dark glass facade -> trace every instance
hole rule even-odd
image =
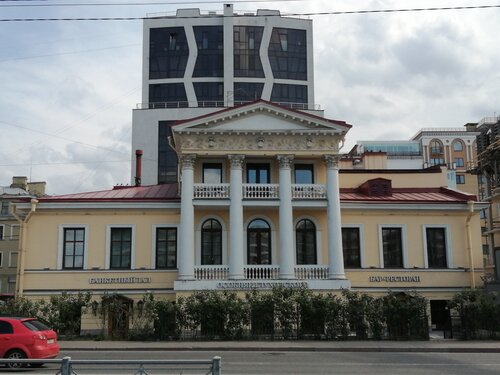
[[[197,26],[193,27],[198,50],[197,58],[193,74],[193,77],[223,77],[223,30],[222,26]]]
[[[198,102],[210,102],[215,106],[218,104],[223,105],[223,82],[196,82],[192,85],[194,85],[195,92]],[[212,103],[214,102],[219,102],[221,103]],[[211,103],[204,103],[207,104]]]
[[[234,77],[264,77],[264,74],[259,54],[263,31],[263,27],[247,26],[235,26],[233,31],[234,35]]]
[[[269,58],[274,78],[282,79],[307,80],[307,56],[306,31],[304,30],[277,28],[273,28],[271,39],[268,51]]]
[[[271,101],[275,102],[292,103],[308,103],[308,93],[307,86],[303,85],[274,84],[271,95]]]
[[[169,84],[157,84],[149,85],[149,102],[151,108],[158,108],[181,107],[187,107],[188,105],[186,93],[185,88],[183,83],[173,83]],[[161,105],[158,103],[162,103]]]
[[[263,83],[252,83],[234,82],[234,100],[237,104],[237,102],[246,102],[253,101],[257,100],[261,98],[264,85]]]
[[[177,183],[178,175],[178,163],[177,156],[173,148],[168,144],[168,137],[172,136],[171,127],[176,121],[160,121],[159,124],[158,151],[158,184],[173,183]]]
[[[184,29],[183,27],[172,27],[170,28],[156,28],[150,29],[149,74],[149,79],[174,78],[183,78],[189,54],[189,50]]]

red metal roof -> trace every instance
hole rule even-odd
[[[369,202],[392,203],[465,203],[471,200],[476,202],[476,197],[473,195],[442,187],[440,188],[392,188],[392,195],[373,196],[365,195],[358,189],[340,189],[340,200],[343,202]]]
[[[86,202],[93,201],[97,202],[102,201],[155,201],[176,200],[180,200],[177,188],[177,184],[160,184],[162,185],[140,186],[117,186],[111,190],[107,190],[94,192],[88,192],[40,198],[38,202]]]

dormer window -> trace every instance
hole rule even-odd
[[[391,180],[380,178],[375,179],[369,180],[362,184],[359,188],[363,194],[370,196],[392,196],[392,187]]]

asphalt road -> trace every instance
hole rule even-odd
[[[201,352],[195,351],[142,351],[138,352],[128,351],[88,351],[84,352],[70,351],[63,351],[60,356],[69,356],[73,359],[111,359],[115,360],[152,359],[209,359],[219,354],[222,358],[222,374],[226,375],[233,374],[245,375],[266,374],[321,374],[344,375],[360,374],[381,375],[425,375],[443,374],[456,375],[473,375],[477,374],[492,375],[500,375],[500,355],[496,353],[387,353],[381,352],[371,353],[305,352],[284,352],[274,351],[250,352],[226,351],[219,353],[205,351]],[[73,369],[78,375],[91,374],[136,374],[139,366],[107,366],[91,367],[87,365],[75,365]],[[149,366],[144,369],[149,375],[160,374],[207,374],[207,369],[190,370],[160,366]],[[55,364],[47,364],[41,369],[25,369],[15,372],[0,368],[0,374],[14,373],[33,374],[54,374],[59,370]]]

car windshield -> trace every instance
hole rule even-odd
[[[37,320],[27,320],[22,322],[24,326],[31,330],[32,331],[44,331],[49,330],[51,329],[44,324]]]

